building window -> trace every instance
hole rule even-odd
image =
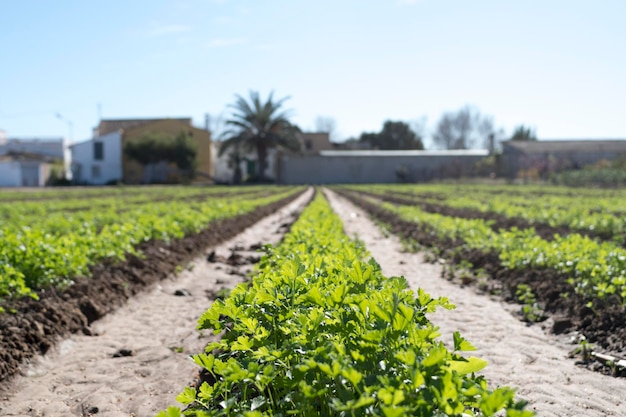
[[[93,165],[91,170],[91,174],[92,178],[100,178],[101,174],[101,167],[98,165]]]
[[[93,147],[94,153],[94,160],[103,160],[104,158],[104,149],[103,142],[94,142],[94,149]]]
[[[306,150],[311,150],[313,146],[312,141],[310,140],[306,140],[305,142],[305,146]]]

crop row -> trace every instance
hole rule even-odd
[[[6,189],[0,190],[0,202],[25,202],[36,201],[40,202],[66,200],[79,198],[84,199],[117,198],[126,199],[132,192],[132,195],[139,195],[147,197],[160,195],[165,192],[169,194],[185,194],[194,190],[203,189],[209,191],[213,187],[207,187],[159,185],[153,186],[125,186],[103,187],[70,187],[16,190]],[[216,191],[223,188],[215,188]]]
[[[494,231],[485,220],[445,216],[437,213],[428,213],[416,206],[396,205],[375,200],[370,200],[387,210],[396,213],[402,218],[419,225],[424,229],[442,238],[462,241],[468,248],[475,249],[486,253],[492,251],[498,254],[501,264],[511,270],[523,270],[529,268],[549,268],[569,277],[570,284],[574,286],[576,292],[590,299],[604,299],[612,296],[616,297],[622,305],[626,304],[626,249],[610,242],[599,242],[576,233],[565,236],[556,236],[550,242],[536,235],[532,228],[521,230],[517,229]]]
[[[215,301],[199,320],[198,328],[224,333],[221,340],[208,345],[205,352],[191,357],[203,370],[203,377],[197,387],[186,388],[176,399],[187,407],[183,411],[173,406],[159,413],[158,417],[193,416],[387,416],[492,416],[504,410],[507,416],[531,416],[532,412],[525,410],[525,403],[515,401],[513,389],[506,387],[490,390],[484,377],[474,374],[485,366],[485,361],[474,357],[463,357],[460,352],[474,349],[457,331],[452,342],[453,350],[448,350],[439,339],[438,329],[426,317],[437,308],[453,308],[446,298],[434,299],[420,289],[415,295],[402,277],[384,278],[379,266],[360,243],[349,239],[342,231],[342,223],[319,193],[277,248],[267,248],[252,282],[238,285],[226,299]]]
[[[626,196],[622,195],[603,198],[599,196],[584,198],[580,196],[548,195],[539,196],[517,195],[518,187],[510,187],[497,194],[493,194],[492,190],[478,187],[466,189],[459,186],[441,185],[434,186],[378,186],[368,187],[366,191],[386,195],[401,195],[405,198],[411,198],[417,205],[421,202],[433,203],[459,209],[468,209],[483,213],[487,216],[491,213],[511,218],[519,218],[531,223],[542,223],[554,227],[565,227],[582,233],[589,232],[618,242],[623,245],[626,241],[626,217],[624,213],[626,206]],[[360,187],[350,187],[355,190],[360,190]]]
[[[160,187],[152,189],[148,192],[138,187],[126,187],[123,194],[102,195],[85,198],[79,190],[64,191],[62,195],[51,194],[51,197],[65,196],[61,198],[51,198],[44,200],[8,201],[0,200],[0,225],[29,223],[35,219],[57,213],[63,216],[69,212],[84,211],[91,211],[96,208],[106,210],[110,209],[121,210],[126,210],[134,205],[140,205],[169,200],[198,200],[251,193],[268,193],[272,189],[268,187],[260,189],[249,189],[244,192],[234,187],[192,187],[186,188]]]
[[[121,213],[114,209],[83,211],[77,213],[55,214],[38,219],[26,224],[11,223],[0,227],[0,300],[13,297],[28,296],[36,298],[36,290],[50,286],[67,286],[77,277],[89,275],[89,267],[105,259],[123,260],[127,254],[138,254],[137,245],[150,240],[161,240],[166,241],[205,229],[213,221],[249,212],[257,207],[271,203],[299,190],[290,187],[263,197],[256,196],[209,199],[202,202],[172,201],[139,205]]]

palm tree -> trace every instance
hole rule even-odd
[[[241,151],[241,147],[239,143],[236,143],[232,150],[228,155],[228,163],[229,167],[233,167],[234,171],[233,176],[233,184],[240,184],[242,180],[243,175],[241,167],[241,163],[244,159]]]
[[[275,147],[285,148],[296,151],[300,150],[300,143],[296,135],[301,130],[287,119],[288,113],[280,109],[288,97],[275,101],[271,92],[265,104],[261,101],[258,92],[250,91],[250,103],[237,94],[235,104],[231,105],[234,110],[231,119],[227,120],[226,125],[232,127],[221,136],[225,139],[220,146],[219,155],[223,155],[228,148],[240,146],[247,150],[256,150],[258,165],[258,177],[260,181],[265,180],[265,172],[267,165],[268,149]]]

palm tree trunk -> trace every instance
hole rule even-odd
[[[261,181],[265,179],[265,171],[267,163],[267,146],[263,143],[257,143],[258,170],[259,180]]]

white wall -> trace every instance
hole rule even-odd
[[[393,183],[400,182],[398,172],[403,171],[410,182],[422,182],[436,179],[453,178],[464,176],[470,176],[472,167],[479,161],[488,155],[487,151],[472,150],[463,152],[445,151],[440,152],[432,151],[364,151],[344,151],[328,152],[319,156],[282,156],[279,177],[277,182],[281,184],[330,184],[353,183]]]
[[[72,171],[73,181],[80,183],[85,183],[99,185],[103,185],[110,181],[118,180],[122,180],[122,141],[120,132],[113,132],[108,134],[83,142],[70,146],[72,163]],[[103,142],[103,160],[94,160],[94,142]],[[94,175],[98,170],[100,175]]]
[[[45,186],[45,181],[42,177],[41,163],[39,162],[21,161],[22,186],[31,187]]]
[[[24,139],[14,138],[8,139],[5,133],[3,137],[3,131],[0,131],[0,154],[6,154],[11,152],[28,153],[47,156],[62,159],[63,163],[65,176],[69,179],[71,176],[70,165],[71,167],[71,156],[68,145],[68,140],[65,138],[54,139],[22,138]]]
[[[22,181],[21,168],[20,163],[15,161],[0,161],[0,187],[18,187],[22,185]]]

